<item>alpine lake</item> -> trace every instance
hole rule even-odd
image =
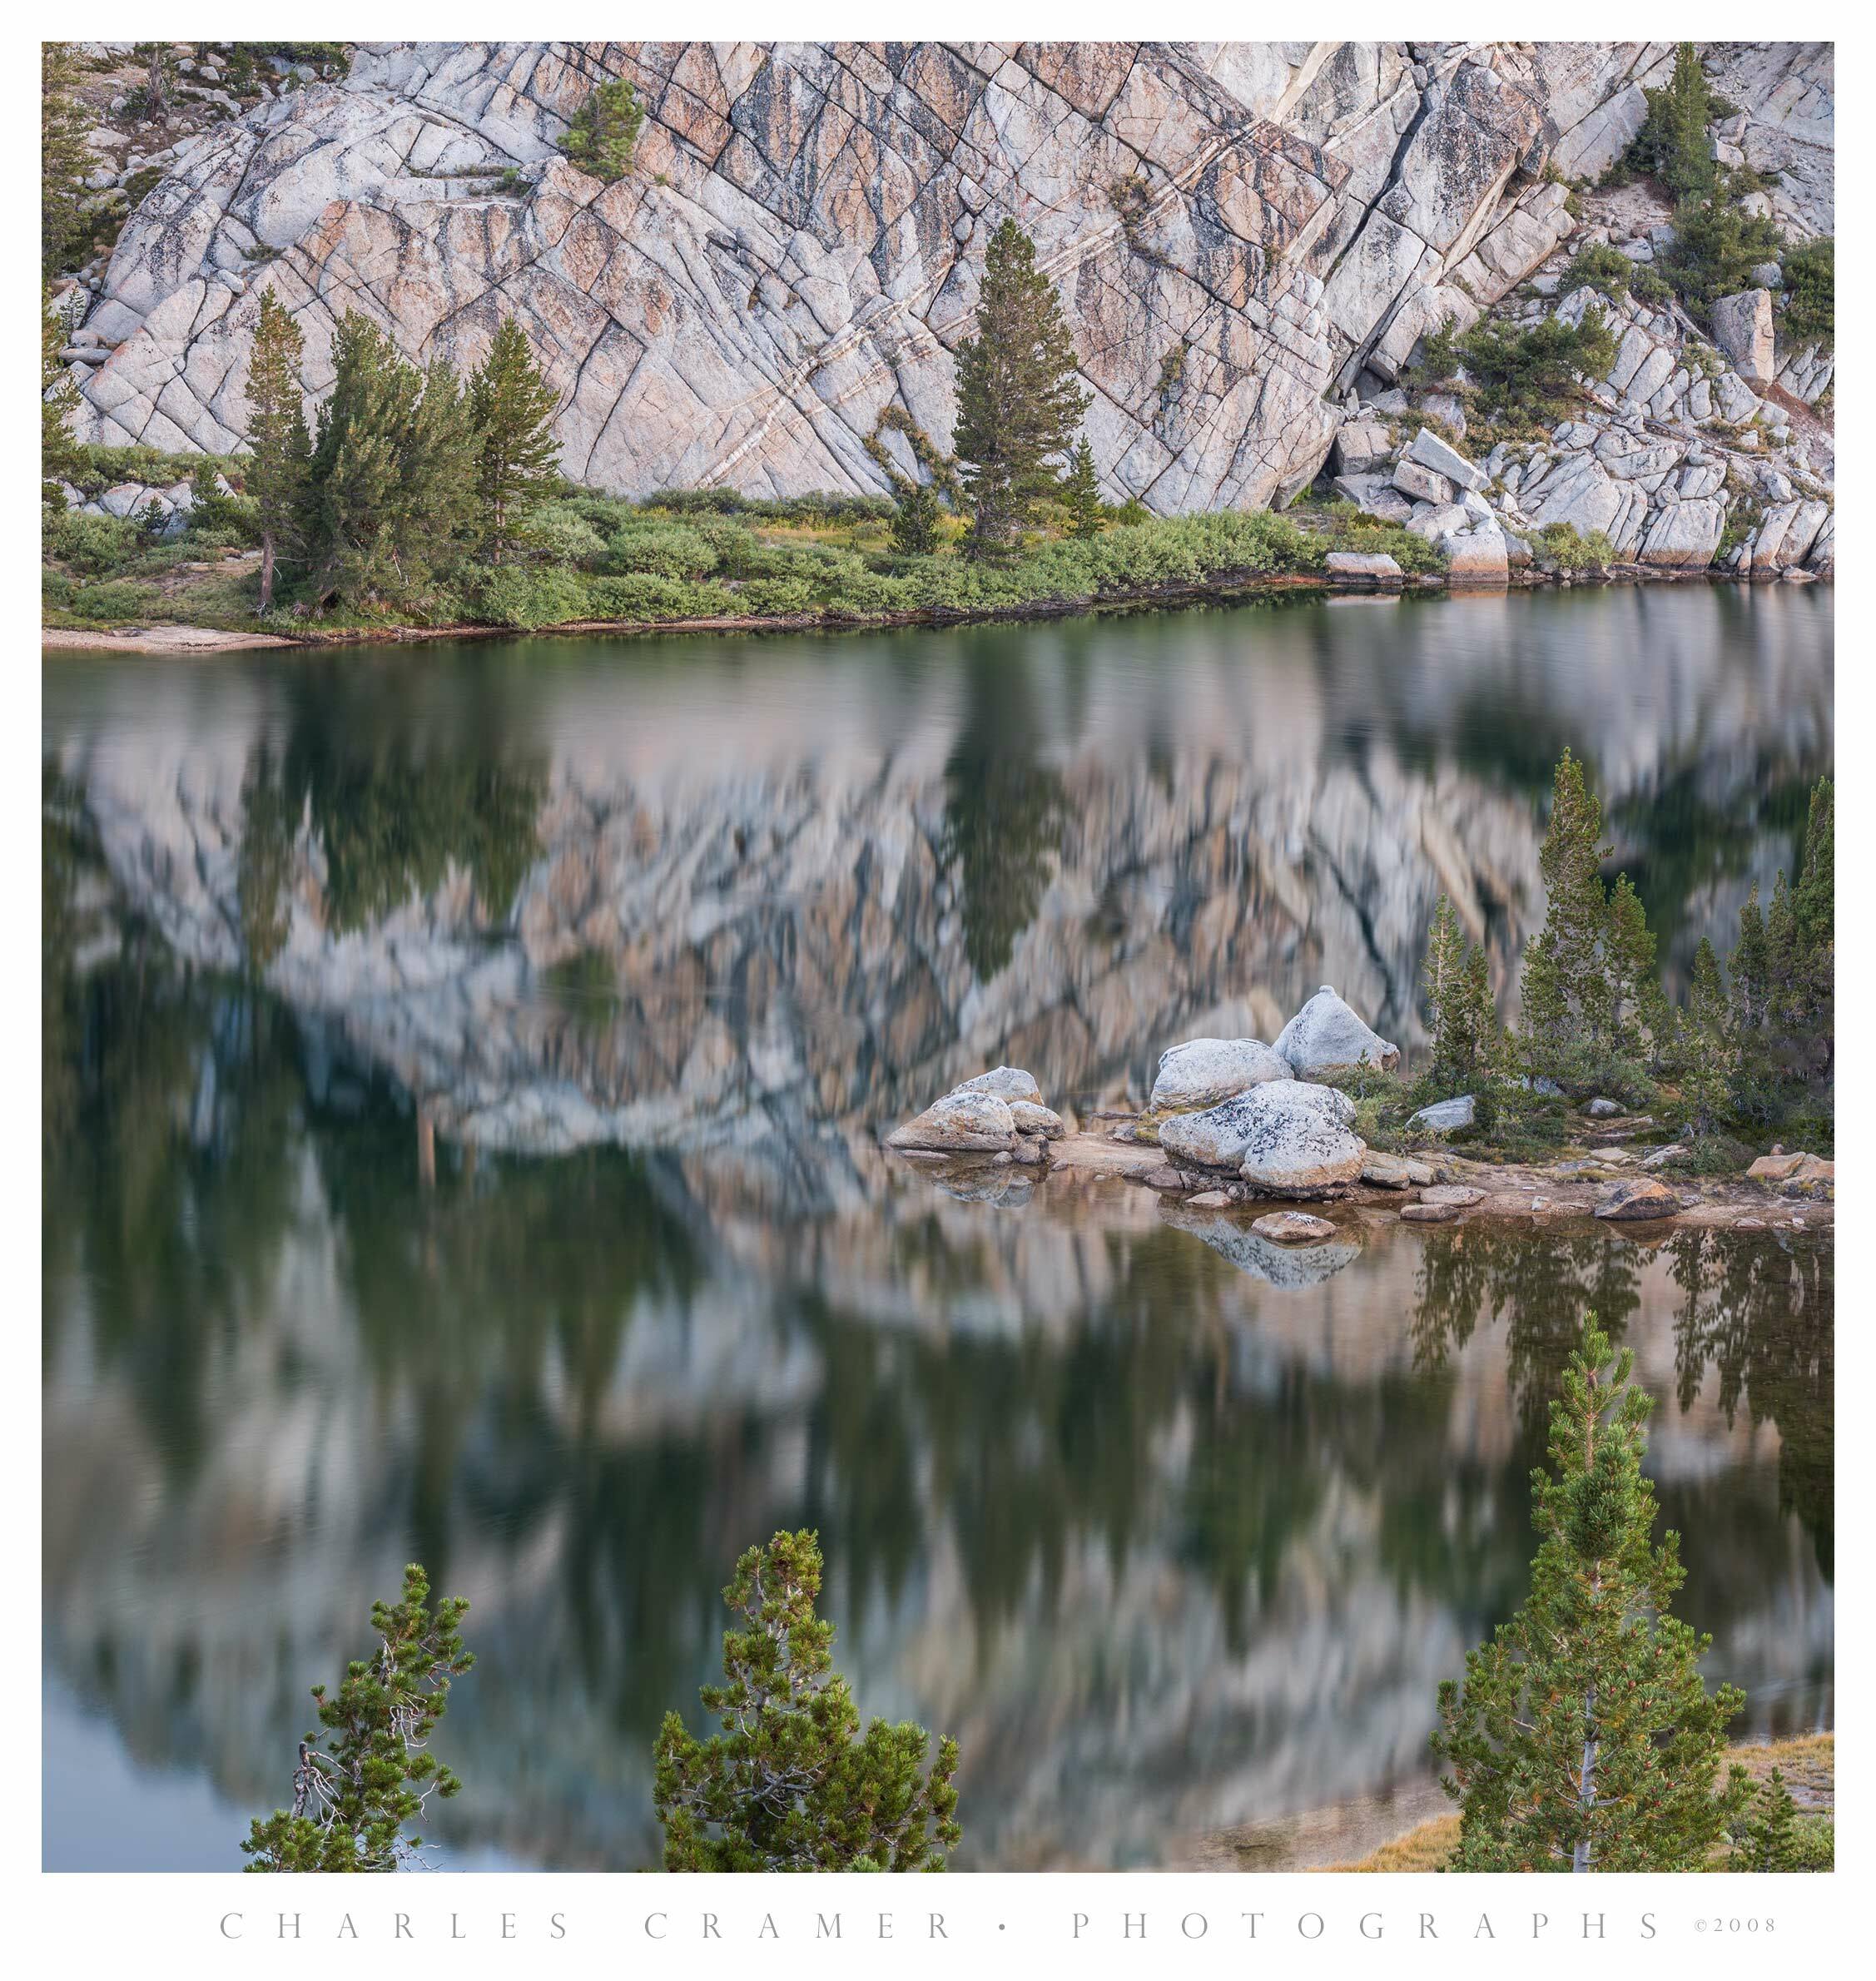
[[[1313,599],[1134,617],[821,638],[529,640],[171,658],[48,653],[42,666],[44,1854],[49,1869],[237,1869],[247,1818],[285,1800],[311,1683],[335,1677],[409,1560],[469,1602],[474,1652],[435,1744],[465,1784],[424,1825],[444,1866],[637,1869],[658,1861],[649,1755],[659,1719],[715,1676],[734,1557],[782,1526],[819,1529],[836,1653],[864,1715],[913,1719],[960,1742],[960,1869],[1292,1865],[1352,1855],[1442,1806],[1427,1746],[1438,1684],[1522,1597],[1532,1548],[1529,1489],[1561,1364],[1588,1311],[1632,1348],[1655,1406],[1647,1464],[1689,1570],[1678,1612],[1713,1639],[1707,1671],[1746,1688],[1741,1738],[1833,1726],[1833,1259],[1828,1234],[1377,1224],[1264,1269],[1209,1218],[1116,1179],[1009,1171],[968,1188],[890,1155],[879,1137],[967,1075],[1007,1062],[1078,1118],[1146,1094],[1162,1051],[1198,1035],[1268,1038],[1321,982],[1415,1058],[1424,932],[1442,891],[1486,942],[1503,1003],[1542,909],[1536,858],[1552,766],[1566,744],[1586,761],[1677,993],[1703,934],[1726,952],[1748,888],[1790,866],[1810,784],[1833,767],[1833,600],[1827,587],[1681,585],[1477,598]]]

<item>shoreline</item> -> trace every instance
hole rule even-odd
[[[1065,620],[1250,602],[1263,597],[1310,594],[1331,597],[1495,596],[1511,592],[1700,583],[1748,587],[1775,583],[1831,583],[1811,573],[1748,578],[1715,568],[1625,564],[1581,573],[1513,571],[1505,584],[1456,583],[1439,573],[1382,579],[1325,573],[1225,573],[1217,579],[971,610],[946,608],[841,617],[816,613],[710,617],[659,620],[574,620],[530,628],[469,622],[429,626],[401,623],[285,633],[176,623],[99,628],[42,625],[43,652],[196,654],[273,648],[301,650],[453,641],[584,638],[641,638],[689,635],[827,634]]]
[[[1677,1206],[1668,1214],[1597,1219],[1597,1208],[1614,1185],[1650,1176],[1639,1159],[1567,1146],[1546,1163],[1511,1163],[1476,1159],[1448,1149],[1427,1149],[1412,1159],[1432,1170],[1435,1184],[1476,1194],[1470,1204],[1440,1203],[1438,1214],[1402,1218],[1403,1210],[1418,1208],[1422,1187],[1404,1182],[1389,1186],[1359,1181],[1317,1197],[1248,1194],[1228,1204],[1209,1200],[1230,1183],[1229,1174],[1175,1170],[1154,1143],[1118,1139],[1109,1122],[1106,1133],[1084,1127],[1046,1144],[1046,1154],[1034,1173],[1040,1183],[1054,1174],[1109,1179],[1153,1191],[1168,1205],[1245,1226],[1268,1214],[1296,1209],[1353,1231],[1406,1224],[1419,1229],[1450,1229],[1473,1223],[1624,1230],[1646,1239],[1675,1229],[1834,1233],[1834,1184],[1825,1194],[1786,1194],[1777,1184],[1742,1176],[1665,1177]],[[984,1156],[893,1149],[892,1156],[926,1176],[978,1176],[990,1165]],[[1308,1243],[1288,1248],[1307,1257]]]

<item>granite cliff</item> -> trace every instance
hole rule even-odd
[[[179,449],[233,449],[259,290],[275,290],[304,325],[310,391],[326,385],[332,328],[353,307],[385,321],[410,353],[474,362],[504,314],[519,314],[563,393],[563,462],[575,479],[623,494],[712,484],[775,496],[885,487],[881,454],[914,464],[904,425],[949,440],[953,351],[970,323],[984,236],[1006,214],[1030,231],[1065,300],[1092,405],[1087,424],[1107,490],[1163,512],[1283,501],[1323,471],[1340,430],[1393,382],[1424,331],[1501,303],[1579,231],[1561,181],[1591,179],[1622,151],[1671,61],[1671,43],[1325,43],[360,44],[342,80],[297,82],[171,147],[102,275],[71,304],[85,438]],[[1832,230],[1834,71],[1828,44],[1716,44],[1708,67],[1740,111],[1727,144],[1778,180],[1765,199],[1794,238]],[[609,186],[575,169],[556,148],[579,103],[609,76],[630,77],[648,112],[633,171]],[[1814,352],[1776,375],[1807,404],[1828,386],[1829,366]],[[1635,416],[1691,420],[1683,401]],[[1723,408],[1731,427],[1752,415],[1736,393]],[[1665,532],[1709,535],[1704,514]]]

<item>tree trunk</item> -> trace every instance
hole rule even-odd
[[[1592,1730],[1595,1695],[1593,1688],[1585,1694],[1586,1729],[1580,1778],[1579,1803],[1583,1813],[1585,1832],[1576,1844],[1572,1855],[1571,1873],[1588,1873],[1591,1869],[1591,1844],[1586,1828],[1595,1800],[1594,1776],[1599,1745]]]
[[[260,594],[258,614],[264,615],[270,608],[274,583],[275,556],[273,534],[268,530],[263,535]]]

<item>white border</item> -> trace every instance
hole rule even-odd
[[[11,1316],[0,1471],[14,1613],[0,1646],[7,1715],[0,1830],[4,1937],[22,1970],[186,1977],[280,1970],[362,1973],[382,1961],[441,1959],[451,1974],[722,1974],[752,1964],[782,1976],[885,1971],[1017,1974],[1047,1964],[1080,1974],[1496,1972],[1592,1963],[1598,1974],[1754,1969],[1799,1959],[1819,1972],[1850,1965],[1866,1909],[1854,1894],[1874,1869],[1868,1810],[1869,1560],[1859,1519],[1838,1522],[1839,1863],[1836,1877],[1771,1879],[1602,1877],[1586,1889],[1556,1879],[985,1874],[906,1881],[473,1874],[395,1883],[39,1873],[38,1324],[32,1309]],[[1876,118],[1867,11],[1836,7],[1551,6],[1282,8],[962,0],[931,10],[833,0],[814,7],[700,1],[682,22],[692,38],[902,39],[916,36],[1077,38],[1291,39],[1303,24],[1347,38],[1632,38],[1643,22],[1657,38],[1837,40],[1842,302],[1837,405],[1842,569],[1836,604],[1849,663],[1839,692],[1838,760],[1854,767],[1870,726],[1864,514],[1869,370],[1869,130]],[[1865,787],[1839,777],[1839,1150],[1846,1192],[1839,1223],[1839,1502],[1858,1510],[1872,1479],[1855,1405],[1871,1391],[1872,1234],[1858,1216],[1872,1143],[1871,1046],[1856,1016],[1875,958],[1857,900],[1876,852]],[[38,1257],[37,950],[22,904],[38,901],[38,681],[22,629],[22,652],[0,677],[0,733],[8,740],[0,899],[13,906],[0,986],[7,1070],[0,1257]],[[9,597],[22,620],[36,613],[37,416],[23,384],[37,366],[37,48],[16,31],[5,66],[9,306],[0,320],[13,389],[0,402],[13,474],[4,489]],[[306,10],[321,38],[498,38],[519,27],[567,39],[623,37],[665,23],[633,5],[553,7],[543,18],[481,0],[368,7],[334,0]],[[251,8],[211,0],[193,7],[83,1],[37,12],[32,31],[70,39],[260,34]],[[282,1908],[301,1914],[301,1939],[281,1939],[273,1921]],[[816,1937],[818,1919],[839,1911],[841,1938]],[[947,1937],[934,1939],[919,1922],[943,1913]],[[408,1946],[392,1937],[399,1911],[411,1918]],[[1584,1907],[1604,1918],[1601,1936],[1583,1930]],[[721,1939],[703,1936],[703,1913],[717,1914]]]

